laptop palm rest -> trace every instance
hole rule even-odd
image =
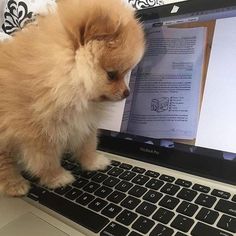
[[[65,233],[46,222],[44,221],[40,218],[31,213],[27,213],[27,214],[21,216],[15,220],[14,220],[0,229],[0,236],[43,236],[67,236],[69,235]]]

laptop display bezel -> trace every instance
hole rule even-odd
[[[100,135],[100,140],[98,148],[100,150],[112,153],[135,159],[149,163],[166,167],[188,173],[212,179],[231,184],[236,185],[236,161],[228,160],[221,158],[223,156],[222,151],[215,150],[187,145],[180,145],[172,148],[162,147],[157,141],[154,145],[134,140],[126,139],[119,135],[115,137],[104,131]],[[141,10],[137,11],[137,16],[142,21],[167,17],[175,15],[176,16],[206,11],[210,10],[226,8],[236,6],[235,0],[191,0],[182,2],[151,8]],[[174,6],[176,4],[179,8],[176,13],[171,13]]]

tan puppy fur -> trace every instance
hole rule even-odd
[[[0,186],[0,191],[8,195],[17,196],[26,194],[29,188],[29,184],[20,174],[19,164],[33,175],[40,178],[40,183],[50,188],[55,188],[71,183],[74,179],[70,172],[63,169],[60,164],[60,159],[64,151],[69,150],[75,153],[75,158],[85,170],[93,170],[105,168],[109,161],[105,157],[96,155],[97,139],[97,128],[99,120],[102,119],[104,101],[118,101],[129,95],[124,79],[125,74],[138,63],[144,53],[144,36],[142,28],[135,19],[133,10],[119,0],[61,0],[58,4],[57,11],[47,16],[41,17],[37,20],[37,26],[31,24],[23,31],[16,34],[13,39],[0,44]]]

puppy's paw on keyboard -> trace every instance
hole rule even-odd
[[[81,163],[82,166],[84,170],[91,171],[102,170],[106,169],[107,166],[110,165],[111,161],[108,158],[101,154],[97,154],[90,162],[86,163]]]
[[[55,174],[51,173],[51,176],[49,172],[48,176],[41,178],[40,183],[40,184],[52,189],[65,186],[75,181],[75,179],[74,177],[69,171],[62,169],[59,173]]]

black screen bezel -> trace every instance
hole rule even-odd
[[[191,149],[182,150],[175,148],[167,148],[156,145],[152,145],[137,141],[129,140],[117,137],[113,137],[104,132],[102,132],[100,136],[100,142],[97,149],[104,151],[120,155],[149,163],[166,167],[188,173],[212,179],[231,184],[236,185],[236,161],[230,161],[222,158],[218,158],[218,154],[223,152],[204,148],[199,148],[201,151],[192,152],[188,151]],[[174,15],[170,12],[175,4],[179,7],[178,12],[174,14],[175,16],[210,10],[219,9],[236,6],[236,0],[188,0],[190,1],[176,3],[137,11],[137,17],[141,19],[141,21],[162,18]]]

